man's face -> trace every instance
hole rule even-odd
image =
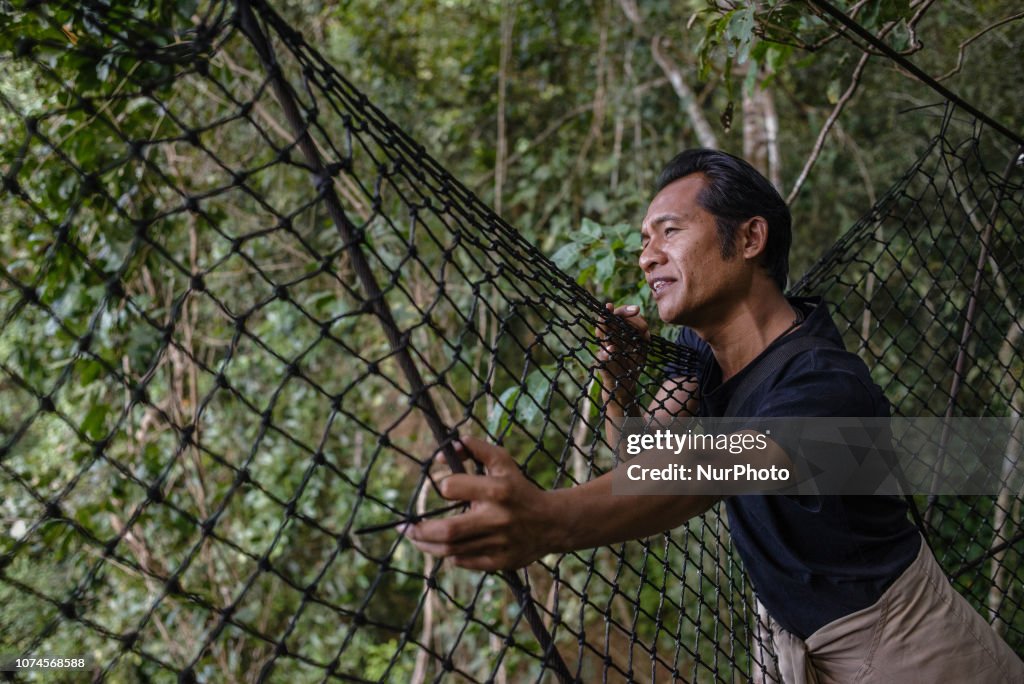
[[[744,260],[737,255],[727,260],[723,258],[714,216],[699,205],[697,197],[707,182],[702,174],[693,174],[677,180],[667,186],[652,200],[642,225],[642,249],[639,262],[658,307],[659,317],[666,322],[700,327],[714,321],[723,304],[727,304],[739,297],[746,279]]]

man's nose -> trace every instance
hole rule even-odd
[[[643,272],[649,272],[656,266],[664,262],[664,255],[659,244],[655,239],[651,239],[644,247],[641,252],[639,258],[639,265]]]

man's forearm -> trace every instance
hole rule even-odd
[[[620,437],[620,429],[621,421],[626,417],[639,417],[640,413],[638,405],[632,396],[628,398],[611,396],[608,392],[602,390],[602,401],[605,412],[605,438],[607,442],[613,449],[617,450]]]
[[[608,472],[600,477],[575,487],[550,491],[545,493],[549,513],[552,517],[548,553],[566,552],[622,542],[655,534],[674,528],[711,507],[719,498],[714,496],[680,495],[617,495],[612,493],[612,473]]]
[[[456,564],[470,569],[489,570],[519,568],[550,553],[565,552],[620,542],[665,531],[706,510],[717,499],[711,496],[651,495],[612,495],[612,472],[572,488],[544,491],[528,480],[507,450],[467,435],[456,448],[460,452],[469,451],[486,469],[487,475],[457,473],[441,479],[437,488],[446,500],[472,502],[467,511],[447,518],[425,520],[405,526],[401,531],[421,550],[432,555],[453,557]]]
[[[691,380],[676,379],[659,388],[643,413],[632,389],[627,397],[625,389],[620,389],[618,396],[613,397],[607,390],[602,389],[602,399],[605,415],[605,437],[609,446],[617,453],[621,436],[621,427],[623,419],[629,417],[644,417],[660,423],[666,423],[676,417],[694,416],[697,412],[696,391],[696,382]]]

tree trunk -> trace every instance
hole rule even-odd
[[[664,49],[669,44],[661,35],[655,35],[651,41],[652,56],[665,73],[690,121],[699,144],[703,147],[713,149],[718,149],[717,139],[709,122],[703,112],[691,87],[687,84],[681,68]]]
[[[506,1],[502,6],[501,19],[501,41],[499,57],[497,131],[494,186],[494,207],[495,213],[500,215],[502,211],[503,190],[506,176],[508,151],[507,146],[506,121],[506,99],[513,28],[515,19],[514,8],[510,2]]]
[[[781,194],[782,188],[778,146],[778,121],[772,92],[761,85],[762,77],[759,73],[751,90],[744,89],[742,100],[743,130],[743,156],[755,168],[769,179]],[[752,63],[750,68],[757,68]]]

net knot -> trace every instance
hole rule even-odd
[[[61,603],[59,607],[60,612],[65,618],[74,619],[77,617],[77,610],[74,602],[69,600]]]
[[[106,292],[110,299],[115,300],[119,300],[125,296],[125,292],[118,275],[114,274],[106,281]]]
[[[136,631],[132,631],[124,633],[120,637],[123,651],[131,651],[138,640],[140,634]]]
[[[154,483],[147,488],[146,495],[149,500],[155,503],[162,503],[164,500],[164,496],[161,487],[159,483]]]
[[[11,194],[20,196],[24,194],[17,179],[11,176],[5,176],[2,181],[4,190]]]

